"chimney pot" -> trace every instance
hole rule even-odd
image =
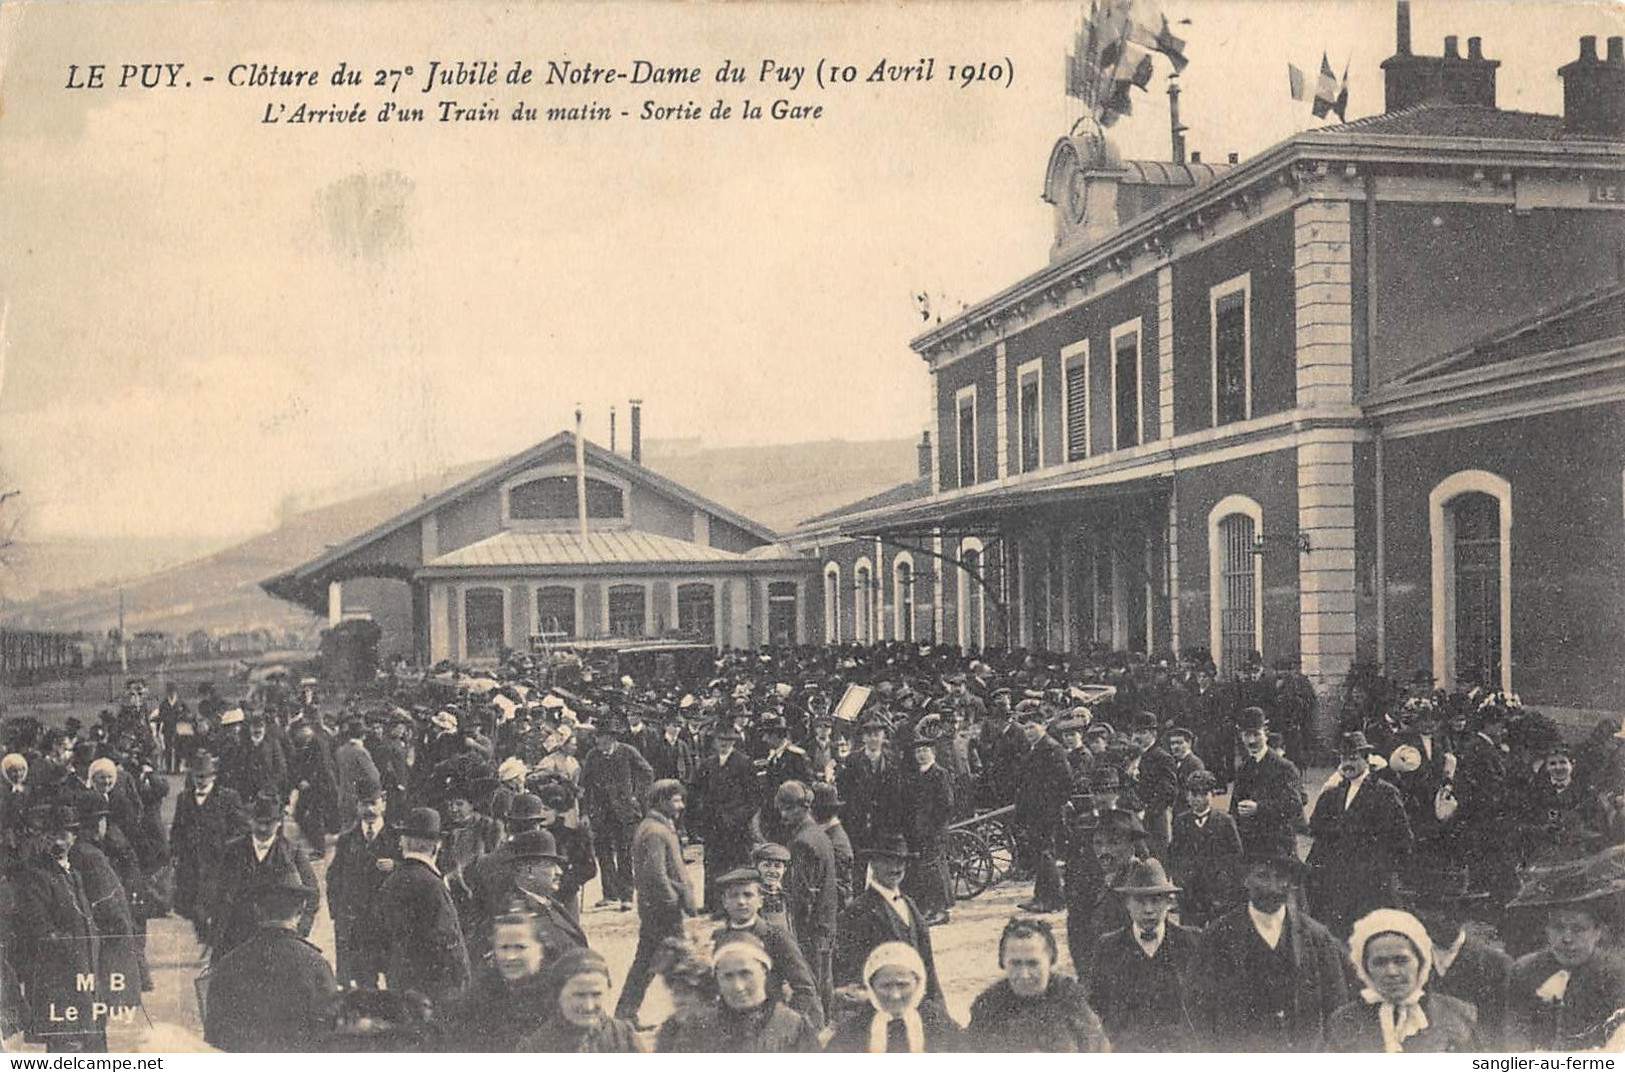
[[[1454,59],[1460,59],[1457,35],[1447,35],[1444,39],[1443,53],[1445,58]]]
[[[642,460],[641,443],[641,411],[642,403],[640,399],[633,399],[629,401],[630,415],[630,458],[633,463],[641,465]]]
[[[1483,58],[1481,37],[1474,36],[1468,38],[1467,42],[1468,48],[1468,58],[1471,60],[1482,60]]]
[[[1580,37],[1579,57],[1558,69],[1564,84],[1564,129],[1568,132],[1585,136],[1625,140],[1625,51],[1618,36],[1608,39],[1609,62],[1604,63],[1598,60],[1596,36],[1589,35]]]
[[[1607,38],[1607,62],[1614,64],[1625,64],[1625,37],[1615,35]]]
[[[926,430],[922,434],[921,442],[917,445],[917,455],[918,477],[922,479],[929,479],[932,472],[932,448],[930,431]]]
[[[1411,51],[1411,25],[1409,0],[1397,0],[1396,9],[1396,54],[1401,55],[1409,55]]]
[[[1585,62],[1594,62],[1598,61],[1597,44],[1597,38],[1593,35],[1585,35],[1580,38],[1580,61]]]
[[[611,453],[616,453],[617,449],[617,439],[616,408],[612,405],[609,411],[609,449]]]
[[[1230,152],[1228,155],[1228,163],[1233,164],[1237,164],[1239,161],[1239,152]]]

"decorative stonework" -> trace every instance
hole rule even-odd
[[[1164,266],[1157,274],[1158,318],[1158,389],[1159,407],[1158,439],[1171,439],[1175,435],[1174,418],[1173,366],[1174,360],[1172,271],[1171,266]]]
[[[1352,406],[1353,397],[1351,235],[1348,201],[1311,201],[1295,209],[1294,259],[1296,296],[1297,384],[1297,406],[1302,409]]]
[[[1007,355],[1006,344],[1002,341],[997,344],[995,352],[996,469],[996,478],[1001,479],[1011,474],[1007,437],[1008,427],[1007,398]]]

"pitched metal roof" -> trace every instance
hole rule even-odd
[[[1431,102],[1313,130],[1310,134],[1346,133],[1530,141],[1554,141],[1578,136],[1564,133],[1562,116],[1506,110],[1476,105]]]
[[[1477,368],[1481,368],[1539,354],[1545,354],[1625,335],[1625,284],[1615,283],[1543,311],[1513,326],[1499,329],[1454,352],[1444,355],[1413,370],[1398,382],[1411,384]]]
[[[804,520],[800,527],[805,527],[878,508],[896,505],[928,497],[931,493],[931,482],[929,477],[924,477],[891,488]]]
[[[423,568],[516,567],[633,566],[651,564],[742,562],[746,556],[657,534],[633,530],[591,532],[584,538],[576,532],[530,532],[507,530],[435,558]]]

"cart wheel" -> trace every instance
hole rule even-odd
[[[972,831],[959,829],[950,831],[947,849],[947,858],[951,891],[956,900],[974,899],[994,882],[994,859],[985,842]]]
[[[993,883],[1001,882],[1008,878],[1015,866],[1016,855],[1014,841],[1008,826],[1002,819],[988,819],[974,825],[972,829],[985,843],[992,857],[994,870]]]

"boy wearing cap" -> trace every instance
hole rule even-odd
[[[1201,928],[1235,907],[1240,900],[1241,841],[1231,816],[1214,808],[1213,801],[1218,779],[1210,772],[1203,770],[1191,774],[1186,782],[1187,808],[1175,816],[1169,854],[1169,866],[1173,877],[1183,888],[1179,899],[1181,921],[1189,927]]]
[[[764,946],[772,961],[769,984],[775,994],[788,988],[790,1006],[805,1016],[815,1029],[821,1029],[824,1022],[824,1006],[814,975],[799,947],[788,932],[762,917],[762,878],[755,869],[738,868],[720,877],[718,883],[726,919],[712,934],[712,949],[719,949],[724,941],[740,933],[750,933]]]

